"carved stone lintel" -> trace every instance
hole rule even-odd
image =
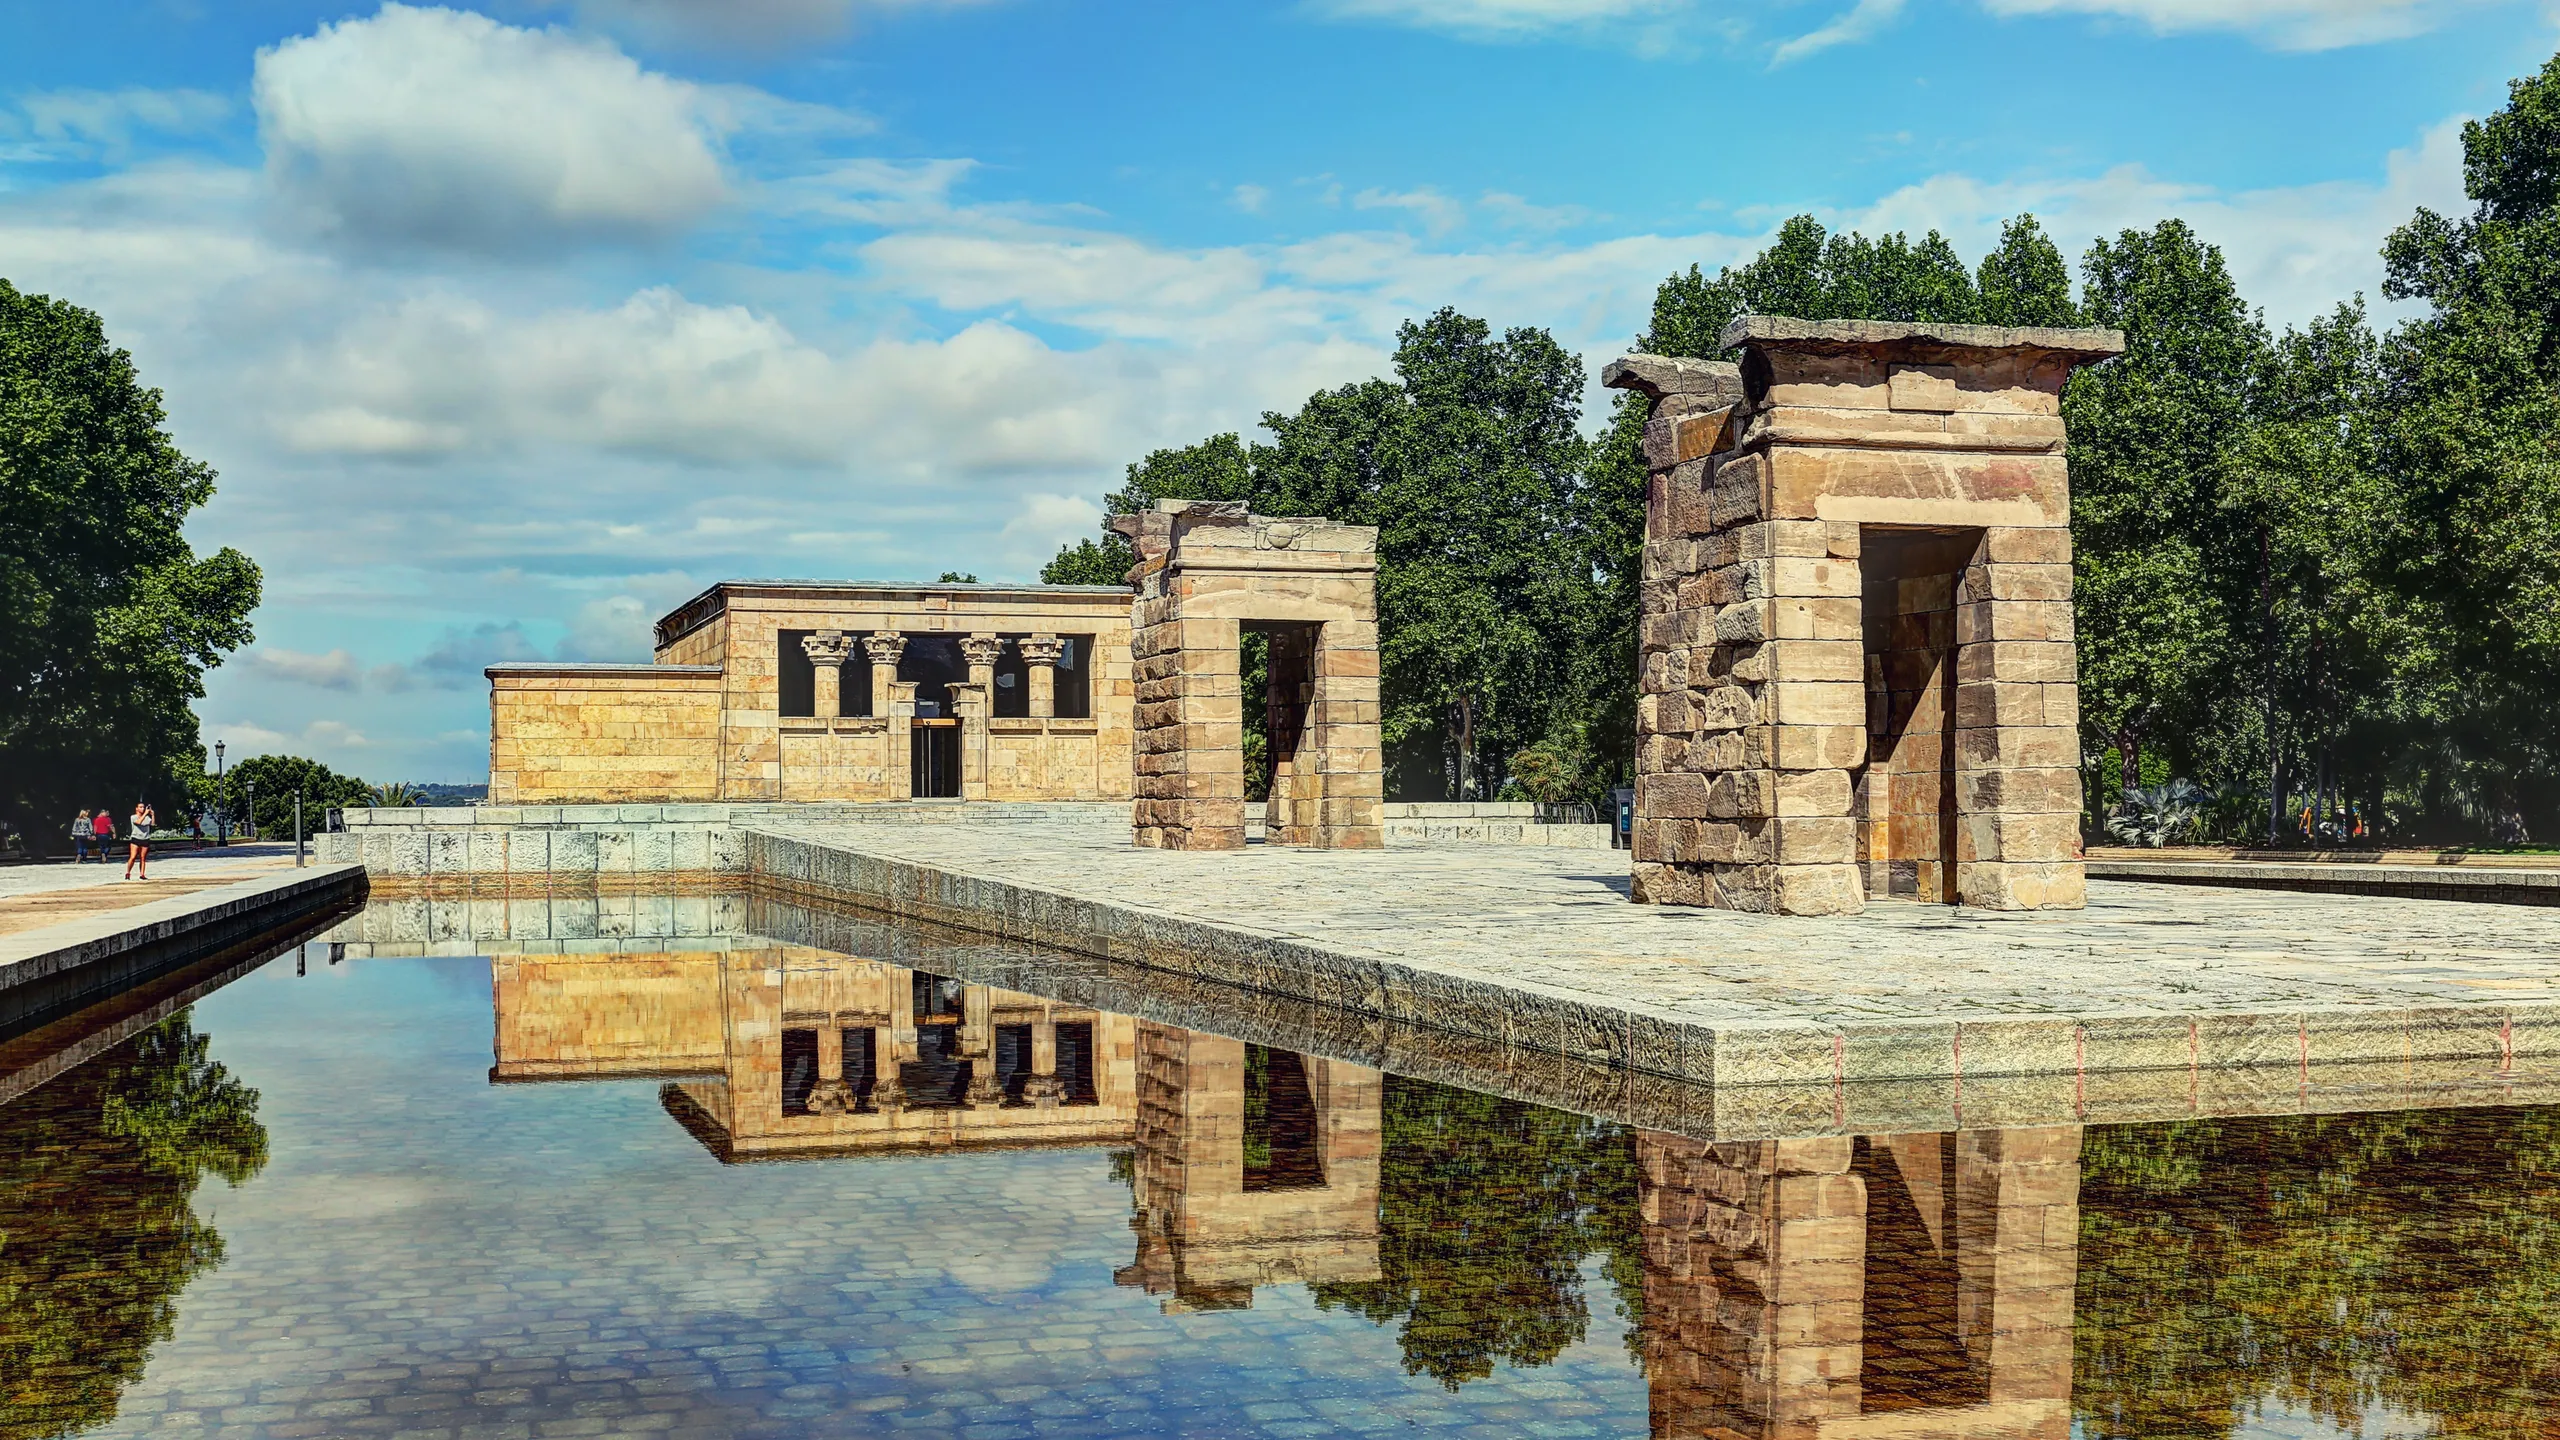
[[[1003,644],[1001,637],[992,635],[972,634],[961,639],[960,646],[965,662],[971,666],[993,666],[998,662]]]
[[[840,630],[822,630],[803,638],[801,643],[805,654],[816,665],[841,666],[850,658],[854,639]]]
[[[904,636],[897,631],[874,631],[863,639],[863,648],[872,665],[893,667],[899,663],[906,642]]]
[[[1065,643],[1058,635],[1034,634],[1018,642],[1018,649],[1027,664],[1035,666],[1054,666],[1060,660]]]

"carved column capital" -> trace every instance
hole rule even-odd
[[[863,638],[863,647],[870,662],[878,666],[896,666],[899,662],[906,642],[904,636],[897,631],[874,631]]]
[[[970,666],[993,666],[998,662],[1003,643],[999,636],[984,634],[972,634],[961,638],[960,645],[964,660]]]
[[[801,644],[805,654],[815,664],[830,666],[841,666],[851,657],[853,638],[839,630],[822,630],[802,638]]]
[[[1018,642],[1018,648],[1026,663],[1036,666],[1054,666],[1060,660],[1064,646],[1063,640],[1058,636],[1050,634],[1034,634]]]

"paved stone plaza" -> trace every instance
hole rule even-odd
[[[2499,1066],[2560,1050],[2560,917],[2530,908],[2115,883],[2093,883],[2087,911],[2004,913],[1917,903],[1878,904],[1860,917],[1791,917],[1630,905],[1623,853],[1486,848],[1339,854],[1263,846],[1224,855],[1137,851],[1118,827],[1064,820],[970,826],[830,826],[752,835],[749,868],[760,884],[1250,985],[1259,989],[1700,1081],[1754,1084],[2477,1058]]]

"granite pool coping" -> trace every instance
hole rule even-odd
[[[2091,910],[2020,915],[1901,904],[1876,905],[1860,917],[1771,917],[1629,905],[1622,855],[1525,850],[1321,852],[1262,847],[1217,856],[1133,850],[1121,830],[1041,822],[1007,827],[819,827],[748,832],[747,871],[758,892],[912,918],[1559,1055],[1702,1084],[1810,1086],[2136,1071],[2485,1062],[2497,1073],[2560,1049],[2560,915],[2525,908],[2093,882]]]

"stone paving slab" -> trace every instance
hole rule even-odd
[[[2012,914],[1888,902],[1855,917],[1781,917],[1630,905],[1623,853],[1520,850],[1318,852],[1259,846],[1224,855],[1137,851],[1119,827],[1030,820],[982,827],[830,826],[751,834],[748,868],[758,886],[1004,936],[1703,1083],[1792,1085],[2140,1070],[2486,1060],[2501,1068],[2560,1049],[2560,915],[2523,907],[2094,882],[2088,911]]]
[[[200,891],[292,866],[291,844],[258,844],[152,856],[150,878],[126,878],[121,854],[108,863],[82,862],[41,863],[0,868],[0,936]]]
[[[170,963],[167,951],[173,946],[225,944],[273,923],[363,894],[363,867],[341,864],[282,869],[194,892],[0,936],[0,1021],[10,1021],[79,996],[114,989]]]

